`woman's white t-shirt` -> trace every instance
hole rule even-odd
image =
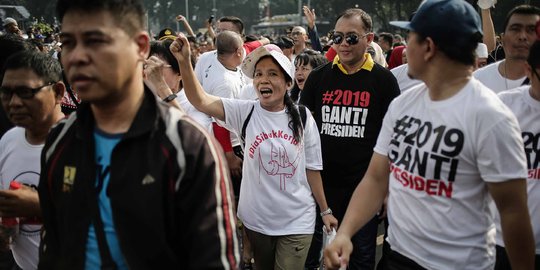
[[[307,116],[303,140],[298,143],[294,138],[293,133],[289,125],[289,117],[285,110],[273,112],[263,109],[258,101],[227,99],[223,98],[226,120],[224,126],[240,134],[245,120],[253,107],[254,109],[246,129],[246,134],[244,151],[243,176],[239,198],[238,215],[248,229],[267,235],[273,236],[299,234],[312,234],[314,230],[316,212],[315,203],[311,189],[306,177],[306,169],[315,170],[322,170],[322,158],[320,140],[317,127],[311,113],[307,112]]]

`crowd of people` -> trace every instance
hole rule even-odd
[[[0,35],[0,269],[376,269],[540,269],[540,124],[540,7],[519,4],[508,13],[501,36],[496,37],[489,13],[496,0],[478,0],[479,12],[464,0],[424,0],[408,21],[394,21],[390,24],[408,31],[407,38],[389,32],[375,33],[371,15],[359,8],[347,8],[337,17],[331,34],[318,36],[315,9],[302,8],[308,25],[296,25],[280,36],[246,35],[242,18],[227,16],[206,21],[206,33],[194,33],[186,17],[176,16],[186,32],[165,28],[153,37],[145,28],[145,11],[140,0],[56,0],[59,32],[47,37],[49,46],[43,46],[43,35],[34,29],[24,33],[13,18],[3,19],[4,33]],[[382,258],[376,262],[376,240],[380,221],[386,223]],[[338,231],[332,243],[323,242],[323,235]]]

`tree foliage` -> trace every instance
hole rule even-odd
[[[186,1],[188,1],[189,16],[188,20],[195,30],[204,26],[204,22],[212,13],[218,18],[225,15],[234,15],[243,19],[248,29],[250,25],[258,23],[260,19],[266,15],[266,11],[262,9],[261,3],[267,2],[270,8],[270,14],[274,15],[298,13],[298,0],[175,0],[143,0],[148,12],[149,21],[154,25],[160,28],[167,27],[176,27],[175,16],[179,14],[186,15]],[[315,8],[318,19],[329,21],[333,24],[337,15],[347,8],[358,7],[363,9],[371,15],[374,21],[374,30],[379,31],[397,31],[387,23],[392,20],[406,20],[422,0],[334,0],[330,1],[310,0],[300,0],[302,5],[310,4],[312,8]],[[43,18],[50,23],[54,22],[54,9],[56,1],[30,0],[0,0],[1,5],[25,5],[33,17]],[[532,5],[540,6],[540,0],[500,0],[492,13],[496,31],[500,33],[507,12],[513,7],[519,4],[528,3]],[[474,4],[477,0],[465,0]]]

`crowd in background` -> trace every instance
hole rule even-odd
[[[338,228],[337,241],[325,251],[328,268],[371,269],[493,269],[500,270],[530,266],[530,250],[539,258],[538,222],[538,128],[533,120],[538,114],[538,58],[540,31],[540,8],[527,5],[518,6],[509,13],[503,34],[496,36],[489,12],[497,1],[479,0],[480,13],[462,0],[428,0],[408,21],[394,23],[409,32],[408,37],[388,32],[374,33],[370,15],[357,8],[347,9],[337,18],[334,31],[318,33],[315,10],[302,7],[307,24],[287,28],[285,35],[246,35],[242,18],[227,16],[205,20],[206,31],[195,33],[184,15],[176,16],[184,31],[165,28],[151,36],[145,30],[143,13],[137,0],[123,0],[124,7],[103,1],[58,0],[58,14],[62,25],[55,27],[40,22],[22,30],[14,18],[4,18],[0,38],[0,73],[2,109],[0,113],[0,217],[18,219],[15,232],[4,222],[0,228],[0,269],[104,269],[149,269],[153,267],[188,269],[322,269],[322,236]],[[384,222],[386,231],[382,263],[374,262],[378,223]],[[439,103],[466,94],[454,113]],[[445,219],[451,228],[438,234],[434,224],[423,224]],[[438,21],[434,14],[457,16],[458,22]],[[20,190],[8,190],[12,180],[24,184]],[[27,179],[22,176],[29,166],[35,175]],[[476,123],[462,122],[466,111]],[[470,224],[461,224],[459,218],[472,219]],[[525,225],[507,221],[514,218],[524,221]],[[514,197],[504,195],[504,189],[515,192]],[[465,258],[449,265],[456,255]],[[522,105],[520,94],[529,101]],[[115,18],[118,11],[126,18]]]

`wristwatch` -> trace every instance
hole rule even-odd
[[[162,99],[163,101],[167,103],[173,100],[177,97],[177,95],[173,93],[173,94],[170,95]]]
[[[327,208],[326,210],[321,212],[320,215],[322,217],[326,215],[331,215],[333,213],[331,209],[332,208]]]

